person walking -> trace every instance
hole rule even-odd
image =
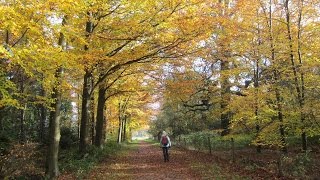
[[[164,159],[164,162],[168,162],[169,160],[169,155],[168,150],[171,146],[171,142],[169,137],[165,131],[163,131],[161,137],[160,142],[160,146],[162,147]]]

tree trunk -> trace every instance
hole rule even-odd
[[[78,94],[77,109],[78,118],[77,121],[77,136],[80,141],[80,132],[81,122],[81,118],[80,114],[81,114],[80,104],[82,101],[81,102],[80,94]]]
[[[258,136],[260,132],[259,117],[258,118],[259,112],[258,99],[258,95],[259,79],[259,64],[258,66],[259,61],[257,59],[256,64],[256,68],[254,78],[255,95],[255,109],[256,125],[256,130],[257,136]],[[262,149],[261,145],[258,144],[256,149],[257,153],[261,153],[261,147]]]
[[[99,86],[98,97],[97,114],[96,126],[96,130],[95,145],[98,147],[102,147],[102,146],[104,142],[103,135],[104,137],[105,118],[104,118],[105,100],[105,96],[106,90],[104,85],[103,83]]]
[[[61,86],[63,69],[60,65],[56,71],[55,75],[56,83],[53,89],[52,99],[55,101],[51,104],[51,108],[54,110],[50,112],[49,129],[49,147],[47,155],[46,170],[46,176],[50,179],[57,179],[55,178],[59,175],[58,158],[59,149],[60,135],[60,122],[61,116],[60,112],[62,101]],[[63,33],[60,33],[58,44],[63,48],[61,49],[65,49],[65,37]],[[62,20],[62,25],[63,27],[66,23],[66,17]]]
[[[299,10],[298,27],[298,38],[297,36],[298,44],[298,55],[300,68],[302,65],[301,40],[301,26],[302,12],[304,0],[301,0],[301,4],[299,0]],[[304,76],[304,72],[302,71],[300,72],[301,90],[301,99],[302,107],[304,107],[305,97],[305,89]],[[307,149],[307,138],[306,133],[304,129],[304,127],[303,127],[301,136],[302,142],[302,148],[305,152]],[[303,108],[301,108],[301,122],[303,123],[305,119],[305,115],[303,112]]]
[[[282,108],[280,91],[278,86],[279,84],[280,78],[280,74],[277,69],[274,69],[273,71],[273,75],[275,90],[278,115],[278,119],[280,123],[280,127],[279,128],[280,132],[281,144],[281,149],[285,154],[287,151],[285,140],[285,135],[283,123],[283,117]],[[271,54],[271,61],[274,65],[276,63],[275,60],[275,51],[273,35],[273,31],[272,14],[272,0],[270,0],[269,3],[269,35]]]
[[[90,97],[90,111],[89,109],[90,115],[89,119],[90,123],[90,127],[91,139],[91,144],[94,145],[95,139],[95,97],[93,93]],[[92,77],[90,83],[91,83],[90,87],[93,87],[94,85],[94,81]]]
[[[122,114],[122,111],[121,100],[119,100],[119,104],[118,107],[119,105],[118,118],[119,123],[118,126],[119,124],[118,131],[118,136],[117,140],[118,144],[120,144],[122,139],[121,137],[122,133],[122,116],[121,118]]]
[[[261,39],[261,34],[260,25],[258,22],[257,29],[258,37],[257,48],[254,52],[256,60],[255,63],[254,77],[255,97],[255,108],[256,126],[256,130],[257,136],[259,139],[260,128],[260,124],[258,114],[259,116],[259,99],[258,101],[259,95],[259,83],[260,77],[259,73],[260,65],[259,67],[260,60],[260,53],[259,48],[261,45],[262,44]],[[260,146],[261,141],[257,141],[258,144],[256,149],[257,153],[261,153],[262,148],[261,144]]]
[[[44,143],[45,139],[44,136],[45,138],[45,124],[47,120],[47,116],[46,109],[43,105],[41,105],[40,110],[40,115],[39,130],[39,138],[40,142]]]
[[[4,129],[3,120],[5,113],[5,109],[6,108],[2,107],[0,109],[0,131],[1,133]],[[6,30],[5,37],[5,42],[4,42],[7,46],[9,43],[10,34],[9,36],[9,30]],[[3,79],[6,79],[5,72],[4,74],[0,74],[1,81]],[[1,59],[0,63],[0,67],[3,67],[4,60]]]
[[[53,93],[52,98],[56,101],[50,106],[55,110],[50,112],[49,131],[49,146],[47,158],[47,171],[46,173],[49,179],[54,179],[59,175],[58,160],[59,145],[60,139],[60,121],[61,115],[60,117],[61,99],[61,94],[60,89],[59,87],[55,87]],[[56,72],[55,78],[60,79],[62,72],[62,68],[59,68]]]
[[[127,123],[127,114],[124,119],[123,126],[123,141],[126,141],[126,131],[127,127],[126,129]]]
[[[229,69],[230,47],[229,48],[230,44],[229,45],[230,40],[227,38],[231,38],[228,35],[220,40],[219,46],[221,47],[220,52],[220,57],[221,55],[220,61],[221,65],[220,72],[221,77],[220,81],[221,85],[220,103],[221,115],[220,113],[221,123],[221,129],[223,129],[223,131],[221,135],[225,135],[229,133],[230,116],[230,112],[226,109],[228,107],[230,100],[230,90],[229,75],[227,74]],[[229,0],[219,0],[219,4],[220,3],[222,8],[221,9],[220,14],[222,17],[226,17],[230,15],[228,15],[229,4]],[[219,28],[222,32],[226,33],[223,26],[219,27]]]
[[[222,135],[224,135],[228,134],[229,130],[230,118],[230,112],[226,110],[230,101],[230,89],[228,77],[227,75],[222,75],[225,73],[222,71],[225,71],[229,69],[228,64],[228,62],[224,60],[222,60],[221,63],[221,103],[220,105],[221,109],[221,128],[225,131],[223,131]]]
[[[3,123],[3,117],[4,113],[3,112],[3,108],[0,108],[0,133],[4,130]]]
[[[20,115],[19,120],[20,118],[20,142],[23,143],[26,141],[25,127],[24,124],[25,116],[25,112],[26,104],[25,107],[23,109],[19,110]]]
[[[258,66],[259,61],[257,59],[256,64],[255,77],[254,81],[255,93],[255,109],[256,125],[256,132],[258,136],[260,132],[259,118],[258,116],[259,114],[258,97],[259,78],[259,64]],[[262,148],[260,144],[258,144],[256,149],[257,153],[261,153],[261,148]]]
[[[88,129],[89,115],[90,95],[91,86],[92,74],[88,69],[85,69],[85,74],[83,80],[82,102],[81,113],[80,135],[79,151],[84,154],[87,150],[87,147],[89,143],[88,133]],[[89,38],[93,30],[93,24],[90,20],[86,22],[86,38]],[[84,46],[85,51],[89,50],[88,44]],[[89,12],[86,14],[91,17],[93,13]]]
[[[128,103],[131,97],[132,96],[128,96],[123,103],[122,105],[121,103],[121,99],[119,99],[119,116],[118,114],[119,122],[118,137],[118,143],[121,143],[123,139],[122,137],[123,129],[123,125],[126,111]]]
[[[119,120],[118,137],[118,141],[117,141],[119,145],[122,141],[122,119],[120,109],[119,111],[119,118],[118,116]],[[119,105],[119,110],[120,108],[120,103]]]
[[[89,115],[88,110],[89,112],[90,96],[89,98],[90,85],[91,73],[87,71],[86,70],[84,77],[83,89],[82,94],[82,98],[81,115],[80,134],[80,139],[79,150],[81,153],[85,153],[87,149],[87,145],[89,144],[88,133],[88,120]]]
[[[304,82],[304,77],[302,72],[301,74],[301,87],[300,89],[298,78],[296,65],[294,58],[293,42],[290,24],[290,19],[289,2],[290,1],[286,0],[284,4],[285,8],[286,16],[287,34],[289,45],[290,52],[289,54],[291,62],[291,66],[294,77],[295,86],[297,95],[297,98],[299,103],[300,115],[300,119],[303,125],[304,119],[305,121],[305,116],[303,112],[304,106],[304,95],[302,95],[302,87],[304,87],[304,84],[302,84],[303,80]],[[302,143],[302,150],[305,151],[307,150],[307,138],[304,129],[302,129],[301,139]],[[298,43],[300,44],[301,28],[301,23],[300,25],[301,19],[301,15],[302,11],[300,6],[299,12],[298,33]],[[301,48],[299,47],[300,45],[298,45],[298,54],[299,58],[300,66],[302,65],[301,52]]]
[[[40,104],[39,107],[39,132],[38,137],[40,142],[43,143],[44,143],[44,139],[45,127],[46,117],[47,119],[46,109],[44,105],[42,104]],[[41,90],[41,96],[45,97],[45,92],[43,88]]]
[[[91,127],[91,131],[90,129],[91,135],[91,143],[93,146],[95,139],[95,104],[94,95],[91,96],[90,104],[91,102],[90,109],[90,118],[91,124],[90,122]],[[93,82],[92,84],[91,88],[93,86]]]
[[[283,117],[281,99],[280,92],[277,86],[276,89],[276,93],[277,107],[278,115],[278,119],[280,123],[280,128],[279,126],[281,141],[281,150],[285,153],[287,153],[287,150],[285,138],[285,134],[283,122]],[[277,82],[277,79],[276,80]]]
[[[23,143],[26,141],[25,127],[24,123],[25,119],[25,113],[27,105],[26,104],[23,99],[21,99],[22,103],[23,105],[24,103],[24,108],[20,109],[19,111],[20,127],[20,142]],[[23,93],[24,91],[24,82],[23,77],[21,77],[20,88],[20,92]],[[21,74],[20,76],[22,76]]]

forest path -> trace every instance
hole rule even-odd
[[[90,173],[85,179],[122,179],[120,180],[129,179],[158,180],[173,179],[177,180],[179,179],[183,180],[192,179],[202,179],[191,169],[190,164],[192,164],[192,158],[188,152],[179,149],[174,147],[169,149],[170,161],[168,162],[164,162],[162,154],[162,150],[160,147],[153,144],[141,141],[143,142],[139,142],[137,149],[125,154],[119,155],[112,158],[108,158],[93,169]]]

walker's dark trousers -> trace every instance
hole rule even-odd
[[[163,150],[164,162],[170,161],[169,160],[168,147],[162,147]]]

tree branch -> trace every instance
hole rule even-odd
[[[19,43],[26,34],[30,28],[26,28],[26,29],[21,36],[12,46],[13,47]]]

